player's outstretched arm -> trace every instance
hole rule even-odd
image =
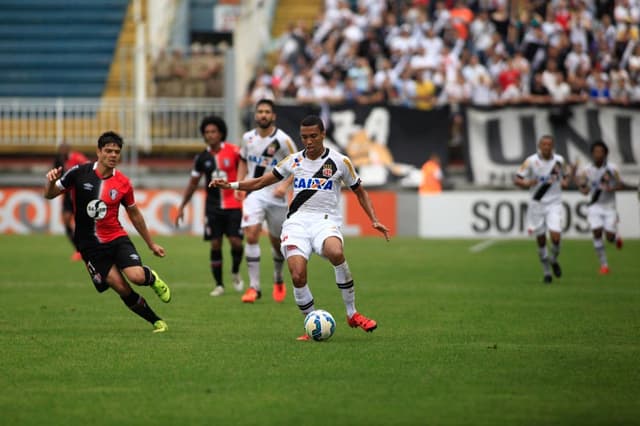
[[[62,176],[63,167],[58,167],[52,169],[48,171],[46,175],[47,181],[45,185],[44,193],[44,197],[48,199],[52,199],[61,194],[63,192],[56,185],[57,180]]]
[[[383,234],[386,240],[389,241],[389,229],[383,224],[379,222],[376,216],[371,202],[367,192],[361,185],[360,185],[353,190],[356,195],[358,199],[359,203],[367,215],[370,219],[372,223],[372,227]]]
[[[146,225],[145,219],[140,211],[136,205],[134,205],[126,208],[127,213],[132,223],[140,235],[144,240],[149,248],[156,256],[160,257],[164,257],[166,253],[163,247],[153,242],[153,241]]]
[[[191,177],[189,181],[188,185],[184,192],[183,199],[178,209],[177,215],[175,219],[175,226],[178,227],[183,218],[184,213],[184,209],[191,199],[198,186],[201,176],[196,177]]]
[[[232,189],[244,191],[252,191],[260,189],[266,186],[270,185],[279,181],[279,179],[274,173],[268,173],[256,178],[233,182],[228,182],[227,180],[219,178],[214,179],[210,182],[209,187],[225,189]]]

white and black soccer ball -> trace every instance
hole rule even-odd
[[[328,312],[324,310],[315,310],[306,315],[304,322],[305,333],[312,339],[316,341],[321,341],[329,339],[334,334],[336,326],[336,323],[332,315]]]

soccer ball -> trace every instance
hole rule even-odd
[[[335,333],[336,323],[332,315],[328,312],[324,310],[314,310],[305,316],[304,325],[305,331],[308,336],[314,340],[319,341],[327,340]]]

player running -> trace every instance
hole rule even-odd
[[[564,212],[561,200],[562,189],[568,186],[569,173],[567,172],[564,158],[553,151],[554,145],[553,136],[543,135],[538,142],[538,152],[528,157],[520,167],[515,178],[515,184],[522,188],[529,189],[531,196],[528,207],[527,216],[529,234],[536,236],[539,258],[544,270],[543,282],[548,284],[552,282],[551,268],[557,278],[561,277],[562,271],[558,261],[560,250],[561,235]],[[546,234],[548,229],[551,242],[551,256],[548,256]]]
[[[358,327],[369,332],[377,328],[377,322],[356,311],[354,282],[343,251],[344,240],[341,231],[342,219],[340,205],[340,193],[342,182],[354,191],[362,208],[370,219],[373,227],[389,239],[388,228],[377,220],[372,204],[349,158],[324,146],[325,130],[324,124],[318,116],[312,115],[303,119],[300,128],[301,139],[305,149],[289,156],[275,167],[272,172],[256,178],[230,183],[224,179],[213,179],[211,186],[251,191],[265,187],[293,175],[294,194],[281,235],[281,245],[294,285],[294,298],[303,316],[315,309],[313,296],[307,283],[307,265],[312,252],[329,260],[334,267],[336,283],[341,291],[347,314],[347,322],[352,327]],[[298,340],[310,340],[306,333]]]
[[[149,266],[144,266],[136,249],[118,219],[119,207],[123,205],[131,222],[154,255],[161,257],[166,256],[164,248],[153,242],[142,214],[136,205],[133,188],[128,177],[115,168],[121,157],[123,140],[116,132],[104,132],[97,141],[97,162],[74,166],[62,176],[62,167],[53,168],[46,174],[47,180],[44,195],[48,200],[68,191],[72,192],[75,205],[75,231],[74,240],[80,252],[97,291],[103,292],[110,288],[116,291],[126,306],[138,315],[152,324],[154,333],[167,331],[168,326],[149,306],[143,297],[132,289],[129,282],[142,286],[150,286],[165,304],[171,300],[170,288]]]
[[[593,143],[590,150],[592,159],[592,163],[583,168],[575,179],[581,193],[589,195],[588,214],[588,220],[593,236],[593,244],[600,263],[600,274],[606,274],[610,272],[602,236],[604,231],[607,241],[615,243],[617,248],[621,250],[623,243],[617,232],[618,214],[616,208],[616,199],[615,192],[623,187],[617,167],[607,161],[608,153],[608,147],[603,141],[599,140]]]
[[[266,219],[272,251],[274,266],[272,298],[277,302],[282,302],[286,296],[286,289],[282,274],[284,259],[280,247],[280,235],[287,212],[287,192],[292,180],[287,179],[280,182],[248,193],[243,203],[242,218],[242,228],[247,241],[245,251],[250,282],[247,290],[241,300],[246,303],[252,303],[261,297],[260,272],[260,262],[261,254],[259,240],[262,229],[262,224]],[[270,173],[275,165],[296,150],[290,136],[275,126],[274,102],[268,99],[262,99],[257,102],[255,109],[255,119],[257,127],[244,134],[237,180],[242,180],[246,177],[255,178]],[[244,191],[238,193],[244,195]]]

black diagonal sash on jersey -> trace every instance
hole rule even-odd
[[[262,153],[260,157],[265,157],[270,159],[269,163],[271,163],[271,160],[280,148],[281,145],[277,139],[275,139],[270,143],[269,143]],[[266,170],[266,166],[256,165],[254,171],[253,178],[258,178],[262,176]],[[269,149],[273,147],[273,153],[269,155]]]
[[[590,202],[589,200],[589,205],[595,204],[599,199],[602,193],[602,189],[603,188],[599,187],[593,192]],[[600,183],[609,185],[610,179],[615,178],[609,169],[607,169],[601,178]],[[605,177],[609,177],[606,180]]]
[[[533,195],[533,200],[540,201],[541,199],[546,193],[552,185],[551,177],[555,176],[559,177],[560,174],[561,164],[558,160],[554,165],[550,173],[550,178],[548,182],[543,183]]]
[[[287,218],[291,217],[299,208],[315,194],[319,191],[315,190],[303,190],[298,193],[291,202],[287,216]],[[334,161],[329,157],[323,164],[320,168],[311,178],[318,178],[329,179],[329,177],[324,174],[324,170],[328,170],[330,168],[332,171],[332,175],[337,171],[337,167]]]

